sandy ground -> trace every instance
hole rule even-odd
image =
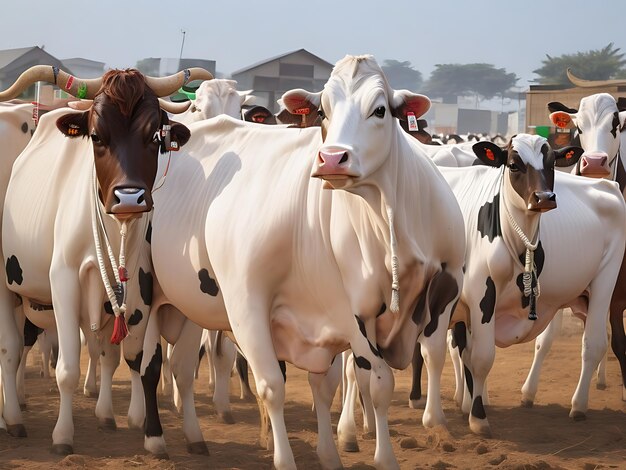
[[[587,421],[575,422],[568,418],[571,397],[579,377],[581,328],[579,320],[565,318],[562,335],[556,341],[546,363],[534,409],[520,408],[520,389],[531,363],[533,343],[498,350],[489,385],[491,405],[487,410],[494,436],[486,440],[470,433],[466,420],[453,402],[454,382],[452,366],[449,357],[444,370],[442,393],[444,409],[448,420],[449,434],[425,430],[421,424],[422,411],[407,407],[411,370],[397,372],[394,397],[389,416],[394,450],[402,469],[434,468],[439,469],[575,469],[626,468],[626,402],[621,401],[617,360],[610,354],[607,369],[607,390],[597,390],[593,381]],[[231,425],[218,423],[208,394],[207,365],[203,362],[196,390],[197,410],[210,452],[210,456],[192,456],[187,453],[181,429],[181,419],[168,398],[161,397],[162,419],[170,460],[158,460],[144,452],[142,432],[128,429],[126,415],[130,392],[128,368],[121,364],[114,378],[114,402],[118,431],[99,431],[94,413],[95,400],[84,397],[81,389],[74,394],[75,454],[63,458],[50,454],[51,438],[58,408],[58,397],[55,380],[39,378],[41,359],[34,348],[27,371],[27,410],[24,415],[28,438],[15,439],[0,430],[0,469],[54,469],[58,468],[143,469],[255,469],[272,468],[272,454],[258,445],[259,418],[256,403],[239,401],[237,382],[233,379],[233,414],[238,423]],[[319,468],[316,452],[316,420],[311,408],[311,394],[305,373],[288,366],[286,422],[297,465],[308,470]],[[360,438],[361,451],[357,453],[340,452],[344,467],[354,469],[372,469],[375,442],[370,435]],[[333,407],[333,423],[338,421],[340,404],[336,397]],[[86,369],[86,356],[83,352],[83,374]]]

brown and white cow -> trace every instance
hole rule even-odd
[[[153,285],[146,234],[159,153],[184,145],[191,135],[185,126],[169,120],[157,98],[172,93],[188,80],[212,78],[211,74],[201,69],[190,69],[169,77],[158,78],[146,77],[136,70],[110,70],[100,79],[84,80],[48,66],[35,66],[27,71],[7,90],[0,93],[0,101],[10,99],[31,83],[41,80],[56,84],[74,96],[94,100],[87,111],[55,110],[43,116],[34,136],[13,167],[4,207],[2,240],[8,287],[28,302],[38,305],[53,305],[59,338],[60,355],[56,375],[61,398],[58,421],[53,432],[53,452],[64,454],[73,452],[72,394],[78,383],[80,342],[79,328],[101,335],[113,330],[112,342],[123,342],[124,355],[130,367],[135,400],[129,409],[129,425],[143,427],[145,413],[139,391],[142,383],[158,382],[153,368],[140,369],[143,340]],[[149,414],[145,420],[145,444],[148,451],[161,452],[150,444],[162,431]],[[114,421],[111,402],[96,407],[96,414],[104,423]],[[114,359],[102,358],[102,380],[110,380],[117,365]],[[31,319],[35,324],[49,321],[50,312],[38,311]],[[12,306],[3,299],[0,315],[12,315]],[[156,400],[155,396],[145,393],[146,404]],[[21,424],[21,415],[13,414],[14,424]],[[115,321],[103,312],[103,307],[115,315]],[[126,321],[130,329],[124,340]],[[121,253],[118,262],[115,253]]]

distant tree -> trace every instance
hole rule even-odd
[[[507,73],[504,68],[496,69],[492,64],[476,63],[470,64],[437,64],[429,79],[424,85],[422,92],[433,98],[442,98],[445,103],[455,103],[458,96],[474,96],[477,101],[484,99],[490,99],[496,96],[503,96],[511,87],[515,86],[518,79],[514,73]]]
[[[415,92],[422,86],[423,80],[421,72],[414,69],[411,65],[410,61],[400,61],[388,59],[384,61],[382,68],[391,86],[395,89],[407,89]]]
[[[546,53],[546,58],[542,62],[542,67],[532,71],[539,76],[538,83],[543,84],[570,84],[566,74],[566,70],[569,66],[577,77],[589,80],[601,80],[626,77],[626,59],[624,59],[624,53],[620,53],[620,49],[614,47],[613,43],[609,43],[607,46],[599,50],[591,50],[587,52],[578,52],[575,54],[566,54],[556,57],[552,57]]]

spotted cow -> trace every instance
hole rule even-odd
[[[87,111],[60,109],[44,115],[33,137],[13,167],[5,201],[2,225],[2,246],[9,289],[34,306],[53,305],[56,313],[54,319],[58,330],[60,355],[56,371],[57,382],[61,397],[58,421],[53,432],[53,452],[62,454],[73,453],[72,394],[79,380],[80,327],[101,335],[113,333],[111,340],[118,343],[124,338],[124,355],[130,367],[134,391],[142,390],[140,385],[159,380],[150,368],[141,368],[143,338],[152,296],[153,279],[148,246],[145,241],[148,215],[152,208],[152,191],[157,169],[157,154],[185,145],[190,133],[185,126],[169,120],[156,97],[171,94],[187,80],[212,78],[209,73],[201,69],[191,69],[169,77],[156,78],[146,77],[136,70],[110,70],[102,78],[86,80],[66,74],[55,67],[36,66],[23,73],[13,86],[0,94],[0,101],[10,99],[31,83],[41,80],[56,84],[72,95],[94,100]],[[129,425],[139,427],[144,425],[143,397],[136,393],[129,409]],[[114,423],[111,399],[97,403],[96,414],[104,424]],[[117,364],[114,357],[102,357],[102,381],[110,381]],[[148,450],[159,452],[151,444],[154,435],[161,432],[147,415],[145,445]],[[36,324],[48,313],[34,307],[32,321]],[[12,298],[11,305],[3,301],[0,315],[12,315]],[[15,414],[15,424],[21,424],[21,415]],[[147,393],[145,402],[157,399]],[[119,263],[115,259],[115,253],[120,253]]]
[[[561,167],[560,169],[582,176],[606,178],[617,182],[626,200],[626,156],[619,150],[626,147],[626,133],[624,129],[626,121],[626,101],[622,98],[617,100],[607,93],[597,93],[581,99],[578,109],[570,108],[558,102],[549,103],[550,118],[555,126],[566,129],[571,128],[576,130],[575,139],[585,151],[578,163]],[[626,333],[624,329],[623,313],[626,308],[626,258],[624,258],[611,300],[609,318],[611,329],[611,347],[620,365],[622,380],[622,400],[626,401]],[[549,351],[553,340],[559,329],[559,323],[555,323],[537,338],[534,360],[527,378],[522,388],[522,403],[526,406],[532,406],[536,395],[542,363]],[[568,71],[571,81],[580,86],[597,86],[595,82],[590,82],[578,79]],[[598,388],[604,388],[606,381],[601,368],[598,372]]]
[[[281,98],[291,113],[318,113],[322,120],[321,128],[295,130],[274,126],[260,126],[223,116],[191,126],[192,136],[181,157],[172,162],[167,183],[156,195],[152,235],[152,256],[162,298],[155,298],[153,311],[163,302],[171,303],[204,328],[232,330],[253,371],[257,391],[268,412],[272,426],[275,467],[280,469],[295,468],[283,418],[285,387],[279,358],[310,371],[319,430],[318,454],[324,467],[341,467],[330,424],[331,387],[324,387],[320,379],[338,353],[350,347],[355,354],[356,374],[362,390],[373,402],[376,413],[377,444],[374,458],[377,468],[398,468],[389,440],[386,412],[392,396],[393,375],[388,365],[402,369],[409,364],[417,337],[424,345],[430,377],[429,400],[423,419],[425,426],[445,425],[439,394],[439,379],[445,356],[445,333],[453,305],[460,294],[464,248],[461,214],[453,195],[436,168],[413,139],[402,131],[395,118],[412,112],[419,117],[430,107],[425,96],[392,89],[372,56],[349,56],[338,62],[322,92],[290,91]],[[158,354],[157,336],[146,335],[146,354]]]
[[[507,148],[503,149],[489,142],[475,143],[473,149],[486,166],[440,169],[456,195],[465,219],[467,246],[464,287],[452,320],[454,345],[462,357],[466,389],[461,406],[469,415],[470,428],[478,434],[490,434],[490,429],[484,406],[484,385],[495,356],[495,346],[504,347],[532,340],[545,329],[558,310],[564,306],[586,313],[587,319],[583,342],[581,377],[572,400],[571,418],[582,419],[586,415],[591,374],[606,350],[606,313],[623,254],[626,237],[626,207],[616,184],[605,180],[592,180],[554,171],[554,166],[564,159],[581,157],[582,149],[575,147],[552,150],[544,137],[521,134],[512,139]],[[577,240],[565,244],[562,240],[574,234]]]

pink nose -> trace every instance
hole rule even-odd
[[[344,150],[335,152],[330,152],[320,151],[318,155],[318,164],[320,167],[324,166],[324,169],[334,169],[339,168],[341,164],[348,162],[348,152]]]
[[[608,173],[609,171],[607,163],[608,162],[608,158],[607,154],[598,152],[599,153],[595,153],[584,155],[581,159],[580,170],[581,174],[589,174]]]

